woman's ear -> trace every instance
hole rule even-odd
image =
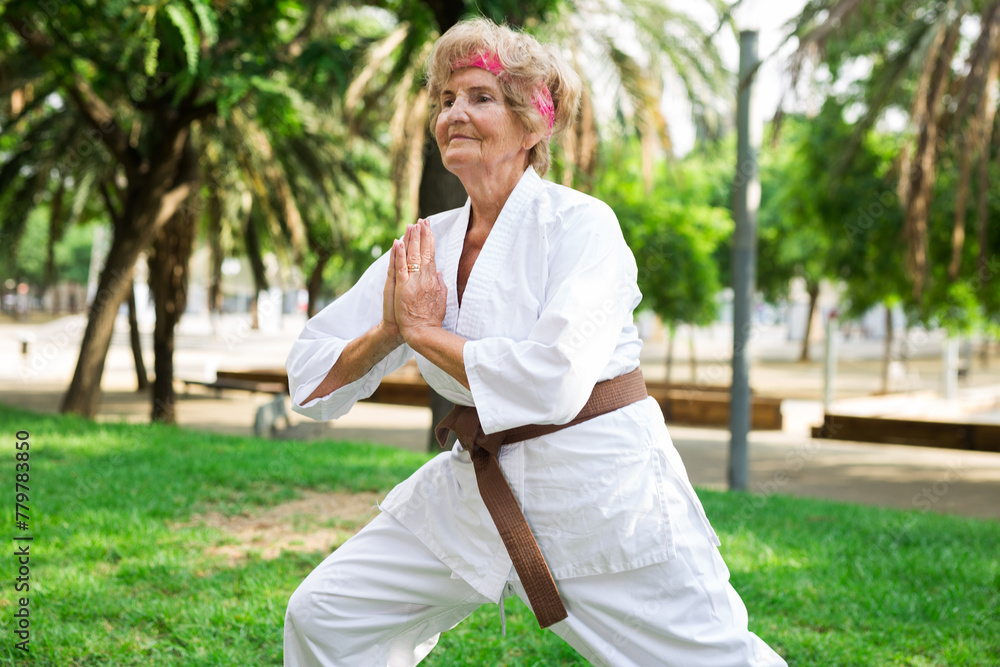
[[[526,133],[522,142],[522,148],[527,151],[529,151],[542,140],[543,134],[535,131]]]

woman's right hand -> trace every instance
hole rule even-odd
[[[398,345],[403,343],[403,339],[397,324],[395,316],[395,298],[396,276],[395,266],[397,245],[403,244],[403,240],[395,239],[390,252],[390,257],[385,285],[383,293],[383,317],[380,324],[384,335]]]

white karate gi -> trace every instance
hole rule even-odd
[[[518,500],[560,590],[570,616],[552,628],[597,665],[785,664],[746,627],[746,609],[728,583],[728,573],[715,547],[719,544],[669,437],[657,403],[648,399],[561,431],[503,448],[498,461]],[[595,383],[636,369],[641,345],[631,314],[642,298],[636,284],[636,265],[612,210],[597,199],[543,180],[529,167],[508,199],[470,273],[460,310],[456,299],[456,277],[471,205],[430,217],[436,244],[436,262],[448,289],[444,328],[465,338],[464,361],[471,391],[418,354],[417,363],[429,385],[456,404],[476,405],[485,433],[528,424],[568,423],[585,404]],[[438,633],[453,626],[485,601],[498,602],[505,589],[523,594],[509,556],[481,498],[469,454],[458,443],[393,489],[381,504],[383,515],[333,554],[302,585],[291,600],[286,620],[285,665],[415,665],[431,649]],[[334,419],[347,413],[357,400],[370,396],[383,378],[416,354],[403,344],[361,378],[327,396],[302,403],[319,385],[348,343],[381,320],[387,254],[374,263],[353,288],[309,321],[287,360],[293,409],[318,420]],[[633,584],[646,576],[647,582],[692,579],[654,599],[656,610],[673,608],[682,627],[666,627],[670,613],[642,613]],[[379,617],[367,637],[360,615]],[[402,606],[409,610],[387,624],[387,613]],[[429,600],[454,587],[446,602]],[[387,608],[368,608],[385,595]],[[635,656],[621,645],[638,647]],[[680,566],[687,575],[669,573]]]

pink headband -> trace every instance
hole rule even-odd
[[[452,64],[451,70],[454,71],[461,68],[472,67],[483,69],[499,77],[504,71],[499,59],[495,53],[486,52],[472,55],[465,58],[457,60]],[[544,83],[540,83],[534,92],[531,101],[533,105],[546,120],[550,135],[554,122],[555,111],[553,101],[549,90]]]

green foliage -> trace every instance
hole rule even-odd
[[[563,4],[558,0],[535,0],[531,2],[524,2],[520,0],[488,0],[481,2],[477,2],[466,0],[467,12],[471,14],[481,14],[499,23],[506,23],[517,26],[523,26],[533,23],[544,22]]]
[[[206,40],[208,46],[212,46],[218,41],[219,29],[219,21],[218,16],[210,4],[207,0],[192,0],[192,8],[197,16],[200,29]]]
[[[143,69],[147,77],[151,77],[155,75],[158,63],[158,51],[160,47],[160,41],[155,38],[151,38],[147,44],[143,64]]]
[[[37,288],[41,288],[45,283],[49,226],[49,208],[41,205],[29,214],[23,233],[13,250],[13,254],[0,253],[0,275],[20,281],[24,281]],[[55,276],[56,282],[64,280],[86,285],[88,279],[93,230],[93,226],[72,226],[54,246]]]
[[[906,301],[909,290],[899,249],[903,215],[889,171],[892,163],[890,143],[875,134],[861,142],[848,160],[843,157],[842,147],[850,142],[855,128],[844,121],[844,107],[829,98],[816,117],[790,117],[784,122],[779,146],[761,168],[770,184],[761,208],[761,264],[775,267],[785,279],[797,274],[812,282],[826,277],[844,288],[844,311],[848,317],[858,317],[880,303],[892,304]],[[773,294],[780,289],[765,276],[761,286]]]
[[[842,0],[814,0],[806,5],[793,30],[805,50],[819,54],[817,92],[828,97],[823,117],[832,119],[848,108],[856,119],[836,130],[840,142],[827,142],[826,162],[842,166],[857,184],[863,182],[866,169],[875,165],[873,189],[866,193],[853,188],[858,204],[850,235],[859,259],[851,263],[852,272],[860,276],[851,302],[854,311],[865,304],[862,283],[867,279],[875,297],[905,305],[910,321],[948,328],[956,333],[995,329],[1000,286],[995,279],[997,235],[991,225],[999,210],[994,184],[999,173],[1000,132],[984,133],[979,100],[989,100],[997,85],[997,71],[988,64],[994,57],[993,40],[1000,24],[995,2],[946,2],[942,0],[876,0],[861,3]],[[987,191],[982,189],[975,167],[970,176],[962,176],[962,158],[978,162],[980,154],[988,159]],[[962,222],[966,230],[957,273],[952,273],[953,237]],[[979,196],[984,196],[986,238],[977,233]],[[959,208],[957,193],[962,186],[968,187],[964,220],[956,221]],[[886,280],[881,280],[866,265],[878,260],[887,262]],[[885,135],[880,124],[906,119],[904,128]],[[877,251],[866,253],[856,246],[858,237]],[[910,269],[899,285],[900,266],[906,259]],[[944,55],[939,49],[954,38],[954,50]],[[929,143],[921,133],[931,126],[936,132]],[[848,75],[858,77],[847,87],[839,80]],[[931,87],[932,71],[943,85]],[[874,217],[870,209],[887,211]]]
[[[199,56],[199,35],[194,16],[183,4],[177,3],[166,4],[165,10],[171,22],[178,30],[182,36],[188,71],[193,74],[197,71]]]
[[[716,296],[721,288],[719,270],[715,254],[723,240],[732,233],[733,223],[728,210],[710,203],[710,192],[715,186],[712,176],[703,171],[697,160],[670,165],[661,165],[651,193],[646,193],[643,187],[638,156],[626,149],[616,158],[617,169],[605,169],[594,193],[615,210],[628,243],[636,257],[639,287],[643,295],[642,307],[650,309],[671,326],[678,323],[707,324],[714,320],[716,313]]]
[[[921,300],[914,300],[904,267],[903,212],[896,190],[895,164],[902,137],[892,134],[866,133],[849,156],[843,156],[842,147],[855,139],[856,126],[845,122],[843,105],[831,97],[814,119],[793,119],[786,129],[795,156],[792,168],[786,172],[787,191],[779,197],[782,211],[815,219],[820,240],[827,245],[823,254],[824,274],[841,281],[845,289],[847,315],[858,316],[879,303],[903,304],[911,324],[946,327],[957,333],[981,331],[991,326],[993,305],[1000,296],[1000,282],[993,279],[1000,270],[993,247],[987,250],[983,266],[978,265],[976,244],[964,244],[964,275],[953,281],[948,277],[958,169],[944,161],[935,186],[928,224],[931,278]],[[991,217],[1000,214],[1000,200],[990,197]],[[1000,175],[996,164],[991,171]]]
[[[913,308],[916,318],[947,328],[954,335],[982,332],[996,336],[1000,331],[1000,236],[993,224],[988,224],[985,246],[980,257],[976,213],[979,183],[974,171],[969,191],[966,214],[966,240],[962,248],[960,272],[953,280],[948,274],[952,247],[952,232],[955,220],[956,194],[961,173],[958,164],[958,150],[947,150],[942,157],[929,216],[929,247],[931,276],[921,302]],[[987,180],[987,218],[990,222],[1000,220],[1000,195],[994,185],[1000,181],[1000,164],[995,160],[989,164],[989,176]]]
[[[313,253],[339,254],[351,273],[358,254],[367,254],[395,228],[396,222],[381,205],[385,198],[367,201],[386,181],[384,127],[349,128],[341,115],[341,99],[365,49],[391,25],[385,12],[367,7],[335,6],[313,16],[314,2],[245,0],[223,4],[197,0],[145,3],[134,0],[101,3],[102,21],[92,21],[71,6],[61,7],[59,35],[23,2],[11,3],[11,12],[29,22],[51,42],[52,54],[39,64],[24,47],[23,38],[0,21],[0,60],[14,54],[34,66],[36,95],[48,93],[37,86],[44,70],[57,80],[58,108],[47,102],[9,124],[0,109],[0,207],[5,209],[0,234],[16,241],[35,203],[48,199],[60,180],[73,183],[70,222],[81,218],[78,203],[88,201],[103,206],[97,187],[110,191],[112,201],[121,205],[122,167],[104,142],[104,133],[92,130],[74,100],[67,74],[71,66],[98,98],[114,109],[116,123],[127,133],[137,156],[152,157],[171,117],[198,116],[193,125],[196,149],[201,151],[201,197],[221,197],[228,251],[238,250],[247,213],[242,198],[249,191],[262,252],[275,252],[286,270],[293,261],[309,262]],[[25,81],[7,79],[0,84],[0,96],[5,96]],[[207,208],[194,197],[184,206],[198,217]],[[356,236],[363,250],[350,247]],[[302,223],[294,221],[296,208]]]
[[[776,146],[765,143],[760,158],[761,200],[758,216],[758,258],[757,287],[767,302],[774,303],[787,299],[792,278],[803,278],[809,287],[816,288],[821,279],[835,274],[831,254],[831,236],[824,229],[817,203],[826,195],[828,183],[814,178],[808,162],[812,154],[802,149],[809,126],[806,121],[791,117],[785,121],[780,142]]]

